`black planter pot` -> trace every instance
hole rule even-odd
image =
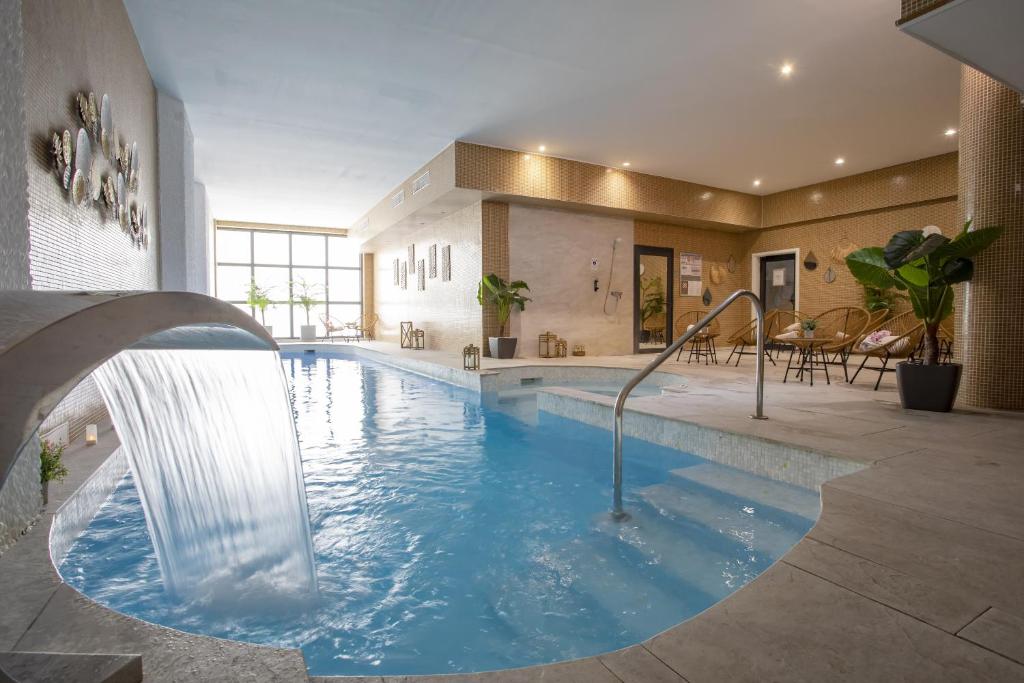
[[[902,362],[897,365],[896,371],[900,398],[903,408],[939,412],[949,412],[953,407],[958,391],[962,370],[961,364],[925,365],[915,362]]]
[[[489,349],[491,358],[508,359],[514,358],[517,342],[517,338],[513,337],[489,337]]]

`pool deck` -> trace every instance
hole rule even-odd
[[[611,682],[690,681],[1024,681],[1024,414],[970,409],[937,414],[901,410],[890,374],[879,391],[873,393],[874,374],[858,378],[858,385],[790,382],[782,385],[782,369],[767,367],[764,422],[748,419],[754,404],[752,356],[737,368],[668,362],[660,369],[685,376],[687,387],[683,394],[635,398],[629,408],[757,438],[783,442],[864,465],[864,470],[824,483],[822,516],[809,534],[778,563],[738,592],[696,617],[636,646],[603,656],[545,666],[472,675],[343,679],[373,681],[513,683],[523,681]],[[119,615],[91,602],[60,582],[48,558],[47,531],[55,508],[107,457],[117,439],[107,431],[96,448],[74,447],[67,457],[72,476],[51,492],[51,502],[38,524],[0,558],[0,574],[7,589],[0,615],[0,650],[141,653],[147,680],[306,680],[301,654],[184,634]],[[651,356],[561,358],[557,360],[483,360],[483,370],[542,364],[640,368]],[[438,352],[401,350],[390,344],[365,342],[362,348],[457,368],[462,366],[459,356]]]

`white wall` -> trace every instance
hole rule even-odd
[[[537,338],[540,333],[550,330],[568,341],[570,352],[574,344],[585,344],[588,355],[616,355],[632,353],[633,241],[633,220],[512,204],[509,215],[510,279],[527,281],[531,288],[525,312],[512,314],[512,334],[520,339],[517,356],[537,357]],[[608,281],[613,242],[616,237],[622,240],[615,249],[614,275],[609,288],[624,292],[617,306],[614,297],[608,297],[607,314],[603,310]],[[596,272],[591,269],[591,258],[597,258],[599,262]],[[599,279],[599,291],[594,292],[593,281]]]
[[[0,289],[29,289],[28,184],[26,165],[26,139],[23,97],[24,89],[23,42],[20,0],[0,2],[0,81],[4,86],[0,91],[0,180],[0,244]]]
[[[179,100],[158,90],[157,107],[159,161],[160,221],[160,289],[208,293],[207,233],[208,227],[205,189],[194,177],[194,141],[184,104]]]

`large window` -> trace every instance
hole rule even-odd
[[[298,337],[301,325],[307,324],[306,310],[296,301],[303,282],[310,288],[316,303],[309,312],[308,322],[317,326],[317,336],[324,334],[323,316],[328,316],[340,322],[357,321],[362,313],[362,286],[361,261],[358,249],[349,238],[335,234],[291,231],[284,229],[218,226],[216,230],[216,295],[242,309],[262,322],[259,311],[248,305],[247,298],[250,281],[267,290],[272,303],[265,312],[265,325],[272,326],[275,337]]]

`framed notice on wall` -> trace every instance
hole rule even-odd
[[[680,253],[680,296],[702,296],[703,291],[702,280],[702,255],[694,253]]]

